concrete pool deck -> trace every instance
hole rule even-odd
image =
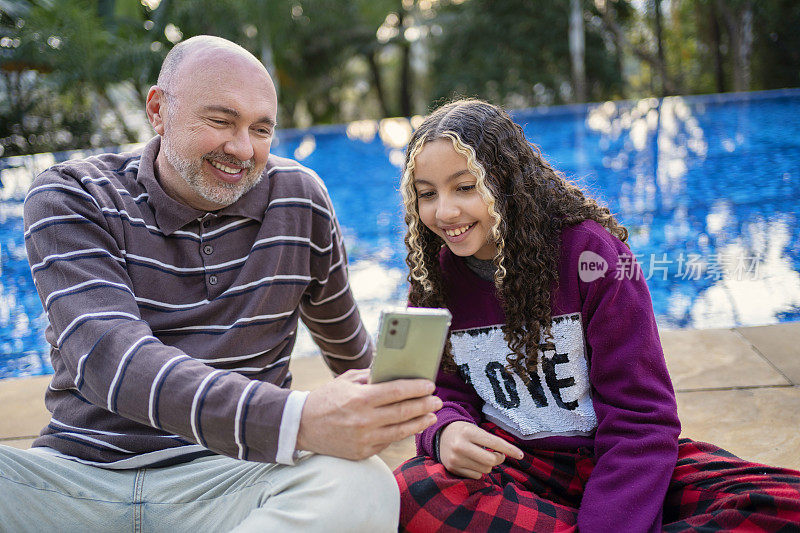
[[[716,444],[748,460],[800,470],[800,321],[767,326],[709,330],[684,330],[662,331],[661,337],[668,365],[676,391],[683,436]],[[0,443],[26,449],[50,418],[42,400],[50,376],[0,380]],[[315,389],[332,377],[319,356],[294,359],[291,363],[295,389]],[[392,468],[414,454],[413,438],[391,445],[380,456]]]

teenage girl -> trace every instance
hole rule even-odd
[[[462,100],[443,106],[427,117],[409,141],[401,187],[405,204],[410,291],[409,306],[447,307],[454,317],[435,392],[444,402],[436,423],[417,437],[418,456],[401,465],[395,473],[401,492],[401,528],[412,531],[538,531],[633,532],[703,530],[800,531],[800,472],[748,463],[715,446],[679,438],[680,429],[674,392],[665,364],[648,289],[626,243],[628,232],[609,212],[554,170],[504,111],[483,101]]]

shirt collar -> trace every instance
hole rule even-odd
[[[152,207],[156,221],[159,227],[166,235],[170,235],[187,224],[205,216],[207,212],[193,208],[182,203],[169,196],[160,184],[155,171],[155,162],[160,149],[161,137],[157,135],[147,143],[142,152],[137,179],[145,188],[149,196],[148,204]],[[261,182],[235,202],[215,212],[219,216],[236,216],[247,217],[262,223],[269,196],[268,172],[265,168]]]

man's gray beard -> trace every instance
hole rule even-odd
[[[161,148],[164,152],[167,160],[194,192],[205,200],[220,206],[226,206],[231,205],[260,182],[262,178],[263,170],[255,167],[251,161],[241,162],[230,156],[224,155],[219,157],[220,160],[242,166],[252,165],[246,169],[245,175],[237,184],[218,181],[214,186],[204,179],[202,168],[204,158],[197,160],[192,160],[181,157],[174,148],[170,140],[171,136],[165,133],[162,137],[162,144]]]

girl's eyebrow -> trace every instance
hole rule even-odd
[[[449,182],[465,174],[469,174],[471,172],[467,169],[464,169],[457,171],[452,174],[446,178],[446,182]],[[421,184],[432,185],[432,183],[424,179],[419,179],[415,177],[414,182],[416,184]]]

